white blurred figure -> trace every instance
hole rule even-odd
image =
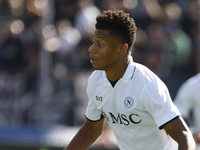
[[[100,10],[95,6],[91,0],[79,0],[78,5],[79,3],[80,11],[76,14],[74,22],[74,27],[78,29],[81,34],[83,40],[85,38],[91,37],[91,35],[95,27],[96,20],[96,16],[100,13]]]
[[[57,23],[57,27],[60,41],[61,41],[61,46],[58,52],[59,53],[62,55],[65,54],[71,53],[78,45],[81,40],[81,35],[79,31],[75,28],[74,28],[69,20],[61,20]]]
[[[196,150],[200,150],[200,110],[200,73],[198,73],[198,74],[192,77],[182,84],[174,100],[175,105],[176,105],[180,112],[182,116],[186,121],[187,122],[191,124],[190,128],[195,140],[197,144],[197,146]]]

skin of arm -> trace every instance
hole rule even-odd
[[[196,149],[196,145],[192,135],[188,127],[182,118],[183,117],[179,117],[177,118],[172,121],[168,123],[164,126],[165,131],[177,142],[179,146],[178,150],[194,150]]]
[[[84,124],[77,133],[66,148],[63,149],[66,150],[88,150],[89,148],[93,143],[101,134],[104,126],[105,120],[105,118],[102,119],[96,122],[93,122],[87,119],[86,120]]]

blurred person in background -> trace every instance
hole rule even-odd
[[[180,112],[182,116],[186,121],[186,122],[190,128],[193,134],[194,140],[196,141],[197,145],[197,150],[200,150],[200,109],[200,73],[198,73],[198,74],[190,78],[182,84],[182,85],[178,91],[178,92],[174,100],[175,105],[176,105]]]
[[[136,27],[133,18],[129,18],[129,14],[119,10],[108,10],[97,16],[96,28],[93,33],[93,44],[89,47],[90,56],[90,60],[95,70],[89,78],[88,83],[87,92],[89,100],[85,115],[87,120],[66,148],[65,150],[87,150],[101,134],[104,126],[105,120],[107,120],[117,139],[119,148],[122,150],[136,149],[141,150],[149,149],[158,150],[162,149],[165,150],[195,150],[195,143],[191,133],[180,115],[179,111],[172,102],[167,88],[161,80],[151,71],[142,65],[133,62],[131,55],[131,51],[135,41],[136,35]]]
[[[77,4],[79,8],[79,10],[76,14],[74,20],[74,27],[79,30],[80,34],[81,32],[82,39],[86,39],[84,38],[91,40],[91,35],[94,29],[95,20],[96,16],[100,13],[100,11],[94,4],[92,0],[77,0]]]

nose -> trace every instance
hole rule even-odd
[[[97,53],[96,52],[94,45],[94,42],[89,48],[89,52],[95,54],[93,53]]]

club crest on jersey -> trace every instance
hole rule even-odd
[[[125,98],[124,102],[124,106],[128,109],[130,109],[134,104],[134,99],[131,97],[129,96]]]

